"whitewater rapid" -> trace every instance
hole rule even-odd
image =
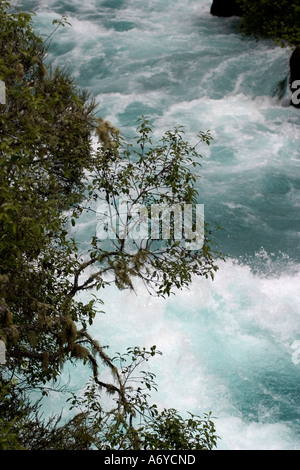
[[[138,295],[113,288],[101,292],[106,313],[98,316],[92,329],[93,334],[114,353],[135,345],[148,347],[155,343],[164,356],[153,359],[153,370],[156,374],[159,390],[152,398],[161,405],[201,414],[211,410],[215,419],[220,449],[300,449],[299,409],[300,369],[297,352],[300,338],[300,199],[299,110],[290,107],[288,91],[280,102],[272,94],[273,86],[287,75],[290,50],[275,47],[271,42],[242,38],[238,31],[239,18],[213,18],[209,13],[211,2],[206,0],[177,0],[157,1],[123,0],[78,2],[49,0],[22,2],[38,13],[36,24],[43,33],[52,31],[51,21],[64,13],[73,26],[60,29],[52,40],[49,57],[55,64],[67,66],[81,86],[89,89],[99,102],[99,114],[130,137],[141,114],[148,116],[154,126],[156,136],[177,125],[184,125],[187,139],[196,143],[198,130],[210,130],[214,140],[210,147],[202,146],[203,154],[198,202],[205,205],[205,218],[213,225],[216,221],[224,230],[212,233],[219,250],[229,255],[227,262],[221,262],[214,281],[194,279],[188,291],[184,290],[167,300],[151,297],[137,284]],[[94,233],[94,222],[83,220],[77,228],[80,237],[90,239]],[[87,378],[86,372],[78,366],[71,369],[71,382],[80,387]],[[55,395],[48,404],[49,408],[57,406],[58,400]]]

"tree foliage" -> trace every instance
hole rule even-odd
[[[254,36],[258,38],[261,37],[274,40],[278,45],[295,47],[300,44],[300,8],[299,1],[281,0],[238,0],[243,12],[241,29],[245,34]]]
[[[117,387],[111,385],[110,392],[113,398],[114,405],[105,410],[101,397],[101,389],[95,387],[95,382],[89,384],[82,397],[74,395],[71,399],[72,405],[81,409],[81,413],[85,413],[93,424],[95,435],[93,445],[99,450],[128,450],[132,449],[139,450],[210,450],[216,446],[217,437],[214,424],[210,413],[202,417],[189,413],[187,418],[182,418],[178,411],[172,408],[159,410],[156,404],[149,405],[152,390],[157,390],[154,373],[142,369],[151,357],[162,353],[156,350],[156,346],[152,346],[149,350],[137,348],[129,348],[125,354],[114,357],[111,361],[114,366],[119,365],[118,370],[119,378]]]
[[[43,42],[35,32],[31,23],[31,15],[11,8],[10,2],[0,1],[1,28],[0,33],[0,77],[6,85],[6,104],[1,105],[0,126],[0,182],[1,186],[0,205],[0,300],[1,336],[6,344],[12,366],[24,369],[38,380],[44,374],[46,379],[58,372],[59,364],[53,354],[53,333],[62,347],[63,337],[71,333],[72,328],[70,311],[64,315],[62,301],[68,287],[67,275],[72,268],[67,255],[74,250],[66,240],[65,217],[63,210],[72,209],[75,202],[82,200],[84,191],[83,176],[91,166],[91,133],[94,126],[94,103],[85,92],[81,92],[66,73],[60,70],[48,71],[44,62],[46,51]],[[52,372],[46,373],[48,363],[53,359]]]
[[[90,366],[95,386],[119,398],[118,413],[105,412],[103,416],[116,419],[105,432],[109,432],[122,421],[127,431],[127,446],[134,446],[137,429],[124,424],[126,419],[133,420],[135,412],[142,414],[142,406],[150,410],[147,400],[143,402],[141,391],[131,400],[124,378],[101,344],[105,339],[94,339],[88,330],[101,304],[99,293],[106,284],[113,283],[118,287],[134,289],[134,278],[142,280],[152,294],[167,296],[175,290],[189,285],[193,275],[212,277],[217,269],[215,259],[219,254],[214,251],[206,228],[202,247],[194,250],[179,242],[172,231],[167,241],[147,239],[140,244],[128,245],[127,240],[118,236],[115,240],[98,239],[97,231],[84,251],[72,231],[79,217],[87,210],[98,220],[97,207],[101,202],[118,211],[117,197],[124,196],[131,207],[138,202],[148,207],[152,204],[191,204],[196,202],[196,169],[199,163],[198,144],[210,143],[211,135],[200,131],[196,145],[185,142],[183,128],[168,131],[158,140],[153,138],[153,128],[145,117],[139,122],[135,139],[128,144],[111,124],[97,116],[94,100],[84,90],[80,90],[66,71],[46,66],[47,47],[32,26],[32,14],[13,9],[11,2],[0,0],[0,79],[5,83],[7,101],[0,105],[0,337],[5,343],[7,361],[0,388],[8,407],[17,406],[16,419],[11,421],[8,413],[0,423],[4,435],[10,436],[10,444],[17,447],[23,440],[27,448],[51,441],[49,432],[70,434],[69,447],[89,445],[80,441],[76,431],[85,427],[85,414],[77,415],[66,427],[58,428],[56,421],[34,428],[32,414],[37,412],[22,398],[25,388],[14,402],[12,398],[17,391],[11,379],[17,375],[31,387],[41,387],[51,380],[57,380],[65,363],[79,361]],[[174,410],[158,416],[161,423],[172,418],[175,423],[184,423]],[[99,376],[104,366],[112,375],[112,382],[107,383]],[[88,301],[82,302],[78,295],[86,290],[91,293]],[[31,428],[37,430],[31,444],[25,438]],[[97,150],[91,145],[95,135],[99,144]],[[4,449],[9,445],[5,439],[0,442]],[[146,354],[135,351],[144,360]],[[128,216],[125,227],[131,226]],[[143,432],[149,434],[144,425]],[[189,421],[183,426],[190,427]]]
[[[154,346],[149,349],[129,348],[125,354],[109,358],[112,375],[118,378],[111,383],[103,383],[91,380],[80,395],[70,391],[69,403],[74,416],[64,421],[60,415],[55,415],[43,420],[39,402],[33,403],[29,400],[25,389],[16,383],[6,382],[2,379],[0,383],[0,409],[1,413],[0,424],[0,450],[177,450],[211,450],[216,447],[218,437],[211,413],[206,414],[202,417],[189,413],[185,419],[175,408],[159,409],[156,404],[150,404],[151,393],[157,390],[155,375],[144,366],[154,356],[161,353]],[[108,394],[111,399],[103,397],[102,386]]]

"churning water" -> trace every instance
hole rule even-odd
[[[49,58],[59,65],[66,65],[81,86],[90,89],[99,103],[99,114],[121,130],[124,135],[129,135],[141,115],[148,115],[158,135],[178,125],[185,125],[186,137],[194,143],[198,131],[210,130],[214,140],[210,147],[204,145],[198,203],[204,204],[206,221],[219,223],[225,230],[213,234],[219,250],[231,256],[227,262],[221,264],[214,281],[195,278],[190,288],[166,300],[149,297],[140,286],[138,295],[111,289],[102,293],[106,315],[99,315],[92,332],[102,344],[109,344],[112,351],[123,351],[130,346],[150,346],[155,343],[164,356],[155,359],[152,364],[160,390],[152,398],[161,405],[201,414],[211,410],[215,417],[220,449],[300,449],[300,306],[300,158],[299,147],[300,111],[289,106],[289,91],[281,102],[272,96],[273,87],[287,75],[290,52],[263,40],[257,42],[238,34],[239,18],[220,19],[210,16],[211,0],[103,0],[71,1],[42,0],[22,3],[37,12],[36,25],[46,35],[52,30],[51,20],[65,14],[73,27],[61,28],[52,39]],[[72,371],[76,384],[86,379],[79,368]],[[83,226],[88,241],[91,237],[90,225]]]

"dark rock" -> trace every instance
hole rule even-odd
[[[299,46],[295,48],[290,58],[290,63],[289,61],[290,69],[290,85],[293,81],[298,80],[300,80],[300,46]]]
[[[243,14],[241,7],[238,4],[236,0],[213,0],[213,2],[211,8],[210,13],[215,16],[224,17],[237,16],[241,17]]]

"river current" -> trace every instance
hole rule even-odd
[[[147,115],[158,135],[178,125],[184,126],[186,138],[195,143],[198,130],[210,130],[214,140],[211,145],[199,149],[203,156],[199,186],[199,203],[204,204],[206,221],[221,224],[224,230],[212,233],[218,249],[229,256],[227,262],[220,262],[215,280],[195,279],[190,287],[167,300],[151,297],[138,285],[138,295],[112,288],[101,292],[106,314],[97,317],[92,333],[114,351],[123,351],[130,346],[156,346],[163,354],[152,362],[159,389],[152,398],[160,405],[201,414],[212,410],[219,437],[218,449],[300,449],[300,111],[289,106],[289,90],[281,101],[272,95],[273,87],[287,75],[290,50],[278,47],[269,41],[244,38],[238,31],[239,18],[218,18],[210,16],[210,0],[96,0],[78,1],[34,0],[22,2],[22,6],[37,12],[35,22],[39,31],[47,35],[53,30],[52,21],[65,14],[72,26],[61,27],[52,38],[48,59],[58,65],[67,66],[79,85],[91,91],[99,104],[99,114],[121,130],[124,135],[129,135],[141,115]],[[81,368],[73,368],[72,382],[83,385],[86,378]],[[91,224],[83,219],[80,226],[81,236],[91,239]]]

